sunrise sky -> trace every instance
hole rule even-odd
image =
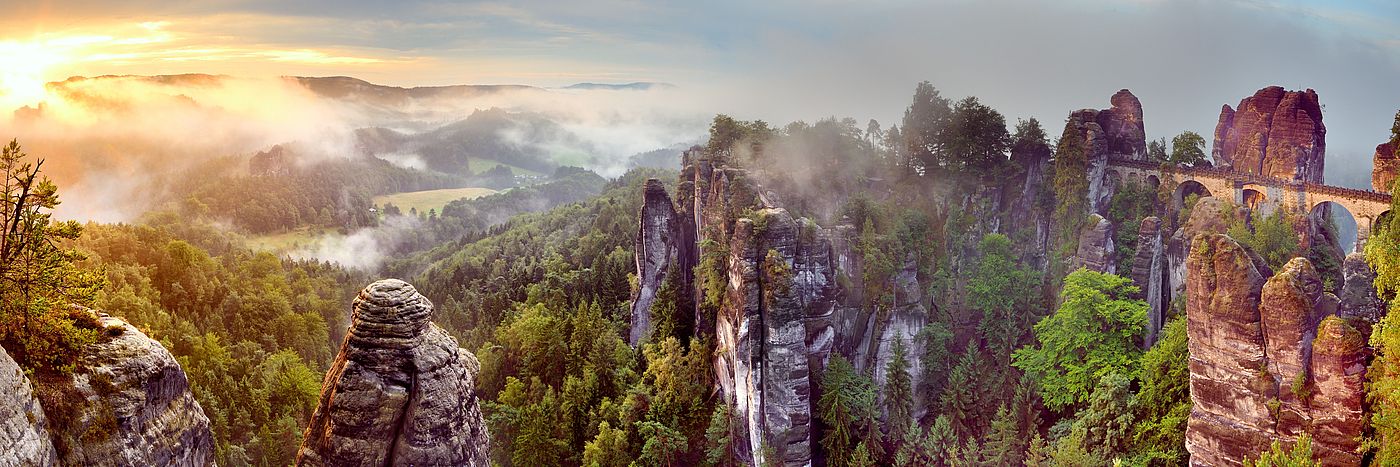
[[[389,85],[520,83],[550,87],[582,82],[662,81],[712,97],[713,111],[779,121],[833,115],[896,121],[916,82],[929,79],[948,96],[976,95],[1012,119],[1030,117],[1059,123],[1070,109],[1107,106],[1107,97],[1120,88],[1131,88],[1144,102],[1149,137],[1167,136],[1188,128],[1209,135],[1220,107],[1267,85],[1317,89],[1327,107],[1329,158],[1369,158],[1371,148],[1387,135],[1390,118],[1400,103],[1400,7],[1391,1],[1320,2],[1116,0],[1028,1],[902,1],[644,2],[624,0],[493,2],[401,1],[23,1],[5,0],[0,7],[1,104],[12,108],[44,98],[42,83],[75,75],[205,73],[245,76],[347,75]]]

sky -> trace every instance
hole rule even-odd
[[[929,80],[948,97],[976,96],[1014,120],[1035,117],[1054,135],[1070,110],[1105,107],[1117,89],[1130,88],[1142,101],[1149,138],[1167,137],[1188,129],[1210,137],[1222,104],[1232,105],[1265,85],[1316,89],[1325,107],[1329,183],[1368,186],[1371,151],[1387,137],[1400,97],[1400,3],[1380,0],[1350,2],[1219,0],[1072,0],[1049,2],[1018,0],[649,2],[620,0],[489,2],[329,0],[289,1],[191,0],[72,1],[0,0],[0,89],[0,105],[17,106],[42,97],[42,83],[77,75],[209,73],[250,77],[347,75],[387,85],[522,84],[551,87],[583,82],[667,81],[689,95],[696,111],[779,123],[833,116],[897,122],[918,81]]]

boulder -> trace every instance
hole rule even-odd
[[[313,414],[297,456],[297,465],[377,466],[384,465],[446,465],[489,466],[487,430],[473,385],[480,366],[474,355],[458,347],[456,340],[430,321],[433,305],[409,284],[389,278],[368,285],[353,302],[352,323],[339,352],[325,378],[319,404]]]
[[[1325,128],[1320,103],[1316,92],[1310,88],[1305,91],[1287,91],[1277,85],[1258,90],[1254,95],[1242,99],[1237,107],[1223,106],[1215,131],[1212,154],[1216,166],[1266,176],[1313,183],[1322,183],[1325,152]]]

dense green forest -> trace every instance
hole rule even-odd
[[[636,169],[609,181],[583,169],[561,168],[541,183],[484,198],[454,202],[424,221],[381,272],[361,272],[326,263],[288,260],[246,248],[242,237],[215,224],[227,218],[248,235],[306,226],[365,227],[405,212],[369,210],[373,193],[440,187],[455,181],[382,165],[319,165],[315,172],[244,176],[238,158],[219,159],[189,178],[220,181],[178,187],[185,198],[132,224],[87,224],[52,221],[48,214],[58,202],[57,189],[13,142],[0,162],[7,175],[0,218],[9,226],[0,245],[0,340],[30,372],[63,374],[73,348],[103,338],[101,330],[68,309],[72,303],[101,309],[130,321],[175,353],[213,426],[221,465],[285,465],[292,462],[325,373],[346,328],[350,302],[357,290],[381,274],[409,280],[436,304],[435,320],[481,360],[477,384],[491,432],[491,457],[498,465],[730,465],[737,420],[713,389],[713,346],[670,306],[653,307],[658,330],[636,349],[625,344],[629,301],[636,286],[634,249],[643,182],[656,177],[674,191],[675,170]],[[830,466],[907,465],[1179,465],[1185,462],[1184,433],[1189,412],[1186,323],[1177,308],[1154,346],[1143,348],[1147,305],[1126,277],[1060,267],[1084,210],[1083,149],[1071,137],[1052,142],[1035,119],[1008,127],[1006,117],[972,97],[953,101],[921,82],[899,126],[834,118],[782,126],[717,116],[705,152],[753,169],[755,177],[789,198],[794,213],[858,226],[866,313],[889,313],[896,252],[911,252],[929,311],[917,355],[898,342],[883,386],[837,354],[820,377],[822,396],[815,402],[821,461]],[[1063,220],[1051,252],[1026,251],[1028,232],[980,233],[965,205],[933,201],[949,191],[975,190],[1026,170],[1018,160],[1054,152],[1049,199],[1031,209]],[[1389,316],[1376,328],[1371,448],[1379,459],[1395,459],[1399,341]],[[1289,229],[1293,221],[1281,215],[1232,224],[1230,233],[1276,265],[1300,253]],[[1384,294],[1400,289],[1400,230],[1387,226],[1366,246]],[[1160,192],[1129,184],[1111,200],[1110,217],[1129,227],[1164,203]],[[1151,145],[1158,163],[1186,165],[1203,164],[1203,139],[1187,133]],[[1136,239],[1125,235],[1117,243],[1119,258],[1132,258]],[[825,181],[826,196],[811,196],[801,188],[812,180]],[[1302,443],[1263,454],[1283,459],[1308,447]],[[714,258],[703,259],[696,275],[704,282]],[[915,387],[910,372],[916,360],[924,373]],[[706,294],[704,308],[716,308],[721,294]]]

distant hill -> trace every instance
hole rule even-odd
[[[663,89],[674,88],[674,85],[667,83],[645,82],[636,82],[621,84],[591,83],[579,83],[564,87],[563,89],[580,90],[640,90]]]

